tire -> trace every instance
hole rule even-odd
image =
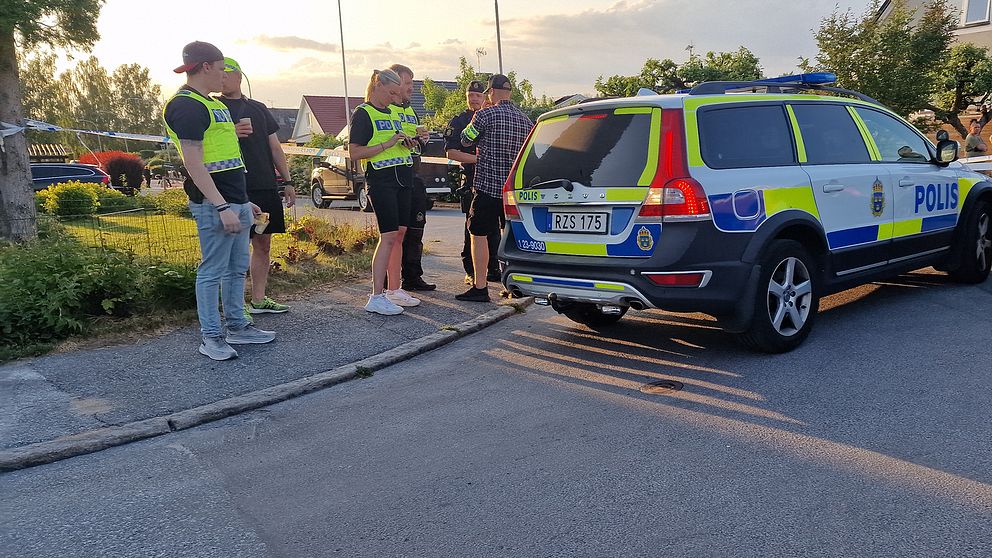
[[[958,283],[975,284],[983,282],[987,279],[992,268],[992,205],[985,201],[979,201],[962,224],[963,251],[958,267],[948,270],[950,278]]]
[[[373,209],[369,199],[367,186],[361,185],[357,193],[357,198],[360,211],[368,213],[373,211]]]
[[[782,353],[790,351],[801,345],[810,333],[818,310],[820,277],[817,262],[800,243],[792,240],[775,240],[769,246],[760,262],[761,268],[757,290],[750,295],[755,297],[754,313],[747,330],[739,335],[740,341],[750,349],[768,353]]]
[[[316,208],[326,208],[330,206],[330,202],[323,199],[324,191],[320,183],[315,181],[312,185],[311,194],[311,201]]]
[[[433,198],[428,198],[427,206],[427,210],[429,211],[433,209],[435,205],[435,199]]]
[[[562,314],[577,323],[588,326],[593,329],[607,328],[616,324],[620,321],[627,311],[628,307],[621,307],[621,314],[613,315],[604,314],[595,304],[587,303],[575,303],[563,308]]]

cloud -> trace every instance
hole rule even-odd
[[[331,43],[325,43],[297,36],[274,36],[260,35],[249,41],[245,41],[280,51],[301,50],[306,50],[324,52],[339,52],[339,45]]]

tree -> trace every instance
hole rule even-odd
[[[465,57],[460,57],[459,72],[455,79],[458,86],[455,91],[449,91],[433,82],[429,77],[425,77],[422,92],[425,98],[425,109],[435,113],[422,119],[428,127],[439,130],[445,128],[452,118],[466,109],[464,92],[471,81],[475,80],[486,83],[491,74],[478,72],[470,65]],[[506,74],[513,87],[511,100],[533,119],[553,108],[553,101],[545,95],[537,99],[533,93],[533,85],[527,79],[519,80],[515,71]]]
[[[639,89],[646,88],[661,94],[673,93],[678,90],[688,88],[697,83],[705,81],[747,81],[760,79],[763,75],[759,60],[750,50],[742,46],[735,52],[707,52],[703,57],[696,54],[690,46],[687,50],[690,52],[688,60],[680,65],[670,59],[661,60],[652,58],[646,60],[639,74],[631,76],[614,75],[604,80],[601,75],[593,85],[599,94],[605,96],[624,97],[636,95]]]
[[[952,46],[959,13],[944,0],[931,0],[918,10],[907,9],[903,1],[896,1],[885,19],[876,18],[879,5],[876,0],[859,18],[850,11],[832,13],[822,21],[815,35],[819,49],[815,66],[808,61],[801,61],[800,66],[804,71],[817,70],[835,72],[840,86],[862,92],[905,116],[920,110],[932,110],[939,121],[949,124],[963,136],[968,133],[959,116],[971,103],[987,101],[992,85],[992,66],[987,49],[966,43]]]
[[[21,123],[23,117],[18,66],[17,43],[24,47],[41,44],[63,47],[90,48],[99,37],[95,24],[104,0],[5,0],[0,15],[0,121],[16,124]],[[25,134],[14,134],[4,138],[4,148],[0,155],[0,237],[15,240],[27,240],[37,236],[37,222]]]

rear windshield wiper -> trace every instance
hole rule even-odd
[[[554,179],[551,180],[540,182],[536,184],[532,184],[527,187],[527,189],[545,189],[562,188],[570,192],[574,190],[574,184],[571,180],[565,179]]]

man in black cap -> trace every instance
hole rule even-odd
[[[445,135],[447,158],[461,163],[464,177],[463,185],[456,193],[460,194],[461,210],[466,216],[466,225],[464,229],[464,243],[461,255],[464,269],[466,273],[465,281],[467,285],[474,285],[474,269],[472,261],[471,240],[467,220],[472,198],[472,186],[475,164],[477,160],[476,148],[463,146],[461,142],[461,133],[470,123],[476,111],[481,109],[485,101],[485,86],[481,81],[472,80],[466,88],[466,100],[468,108],[449,122]],[[496,253],[500,239],[500,233],[488,235],[490,253],[487,276],[487,281],[500,281]]]
[[[208,94],[222,91],[224,78],[224,56],[218,48],[208,43],[192,42],[183,49],[183,65],[173,71],[187,74],[187,82],[167,103],[163,112],[167,132],[182,157],[188,176],[184,187],[190,199],[189,206],[197,225],[202,258],[198,267],[195,288],[202,339],[198,352],[214,360],[226,360],[239,356],[230,344],[251,344],[272,342],[275,332],[256,329],[244,316],[244,285],[249,262],[249,229],[255,216],[262,212],[247,198],[244,166],[233,120],[227,107]],[[221,299],[227,327],[222,323],[218,303]]]
[[[496,74],[490,77],[486,92],[492,105],[475,113],[471,122],[461,133],[462,145],[467,147],[475,145],[479,149],[473,182],[473,195],[468,220],[468,228],[472,238],[472,249],[475,283],[468,291],[455,296],[458,300],[488,302],[487,268],[490,254],[488,235],[501,233],[501,224],[504,220],[502,190],[517,156],[533,127],[533,121],[511,102],[512,86],[510,80],[502,74]]]

